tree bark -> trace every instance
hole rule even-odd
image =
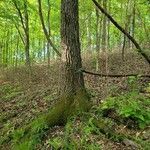
[[[112,23],[124,34],[130,39],[128,40],[131,40],[133,44],[134,44],[137,49],[138,53],[139,53],[144,57],[146,61],[150,64],[150,59],[142,49],[135,39],[124,29],[113,19],[111,15],[108,14],[106,10],[99,5],[96,0],[92,0],[94,4],[98,7],[101,12],[107,16],[107,18],[109,18]]]
[[[100,19],[100,15],[98,10],[96,7],[95,11],[96,9],[96,64],[95,65],[96,71],[99,71],[100,62],[99,58],[100,60],[100,49],[101,35],[102,21],[102,19]],[[97,1],[100,2],[100,1],[101,0]]]
[[[133,76],[146,77],[150,78],[150,75],[146,75],[134,74],[123,74],[125,75],[121,74],[104,74],[96,73],[84,70],[79,70],[82,71],[84,73],[97,76],[104,77],[117,77],[115,78],[122,77],[128,77]]]
[[[39,10],[39,15],[41,22],[44,33],[48,42],[52,47],[53,49],[57,54],[57,55],[61,57],[61,54],[58,50],[53,43],[50,38],[47,30],[45,26],[44,20],[42,12],[41,0],[38,0]]]
[[[22,26],[22,27],[24,31],[24,39],[23,41],[22,36],[20,32],[19,28],[16,27],[18,31],[18,33],[19,33],[23,43],[24,43],[25,49],[26,64],[29,68],[31,70],[30,54],[30,41],[29,37],[30,39],[29,34],[29,20],[28,11],[27,0],[24,0],[24,5],[23,3],[24,7],[24,13],[23,15],[16,1],[14,0],[13,1],[14,5],[16,9],[18,12]]]
[[[88,17],[87,15],[88,20],[87,18],[87,33],[88,47],[88,51],[91,52],[92,48],[92,44],[91,31],[91,19],[92,21],[91,17],[91,13]]]
[[[106,74],[107,70],[107,48],[106,50],[107,46],[107,19],[105,15],[103,15],[103,19],[102,32],[102,41],[101,45],[102,49],[102,53],[101,56],[102,54],[101,67],[101,72],[105,72]],[[107,0],[103,0],[103,6],[107,11]]]
[[[67,91],[72,91],[76,92],[79,89],[83,89],[85,88],[84,85],[83,73],[81,72],[77,72],[81,67],[82,69],[82,63],[80,51],[79,31],[78,12],[78,0],[62,0],[61,3],[62,3],[61,8],[61,39],[63,50],[65,50],[66,56],[66,85]]]
[[[107,49],[111,48],[110,47],[110,20],[107,20],[108,24],[107,31]],[[109,0],[108,3],[108,10],[110,14],[111,11],[111,0]]]
[[[25,0],[24,4],[25,16],[25,20],[24,18],[25,24],[25,47],[26,59],[26,63],[29,68],[31,64],[30,59],[30,55],[29,51],[30,47],[29,32],[29,19],[27,7],[27,1]]]
[[[51,8],[50,0],[47,0],[48,9],[47,18],[48,30],[49,38],[51,35],[51,24],[50,20]],[[48,62],[47,60],[48,66],[49,68],[50,64],[50,46],[48,42],[47,45],[47,56]]]
[[[129,29],[131,15],[130,14],[130,9],[128,9],[132,6],[130,6],[131,4],[130,0],[128,0],[126,6],[126,13],[125,26],[125,30],[128,31]],[[122,61],[125,61],[125,51],[127,42],[125,33],[123,39],[122,53]]]

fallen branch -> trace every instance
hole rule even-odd
[[[116,78],[121,77],[129,77],[133,76],[138,77],[136,76],[142,77],[146,77],[150,78],[150,75],[146,75],[134,74],[123,74],[125,75],[121,74],[108,74],[96,73],[84,70],[81,70],[82,72],[88,74],[102,77],[118,77]]]
[[[135,46],[137,49],[138,53],[139,53],[144,57],[146,61],[150,64],[150,59],[148,55],[146,55],[146,54],[142,49],[135,39],[124,29],[115,21],[113,17],[109,14],[108,13],[105,9],[101,7],[99,3],[95,0],[92,0],[96,7],[110,20],[123,34],[127,36],[130,41],[132,41],[132,42]]]

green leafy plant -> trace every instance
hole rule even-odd
[[[47,124],[45,124],[45,120],[44,116],[40,116],[40,117],[36,119],[32,122],[31,121],[30,126],[27,125],[22,128],[19,129],[14,131],[12,134],[12,146],[14,150],[19,149],[17,150],[21,149],[25,149],[27,150],[34,149],[37,143],[38,144],[41,140],[41,138],[45,132],[45,131],[47,128]]]
[[[137,91],[138,89],[138,76],[132,76],[128,77],[128,80],[127,81],[129,86],[132,92],[133,91]]]
[[[150,104],[149,99],[145,97],[141,96],[136,92],[130,92],[130,93],[123,95],[115,97],[111,97],[106,100],[101,106],[102,110],[111,109],[117,110],[116,111],[119,117],[125,119],[129,118],[133,120],[137,123],[139,128],[144,128],[150,124],[150,109],[149,111]]]
[[[95,133],[97,129],[92,122],[93,118],[92,116],[88,117],[83,123],[82,117],[80,118],[76,117],[72,117],[70,118],[65,126],[65,129],[63,138],[59,136],[53,137],[55,138],[50,138],[47,143],[49,147],[57,150],[58,149],[66,149],[70,150],[75,149],[79,149],[96,150],[100,150],[101,146],[100,144],[96,142],[96,138],[90,138],[93,136],[93,132]],[[84,116],[84,120],[86,118],[85,114]],[[82,121],[79,120],[81,119]]]
[[[61,148],[62,148],[62,146],[63,142],[61,138],[57,137],[56,137],[52,139],[49,139],[47,142],[47,144],[52,145],[50,146],[56,150],[57,150]]]

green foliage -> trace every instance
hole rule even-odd
[[[52,146],[50,147],[52,147],[56,150],[60,149],[62,146],[63,140],[61,138],[57,137],[56,137],[52,139],[49,139],[47,142],[47,144]]]
[[[150,144],[149,140],[143,140],[139,138],[136,138],[135,141],[140,144],[143,150],[149,150],[150,146]]]
[[[21,24],[21,20],[12,0],[3,1],[1,0],[0,5],[1,10],[0,11],[0,39],[3,39],[0,44],[1,48],[0,58],[1,62],[0,66],[14,66],[21,65],[24,61],[25,52],[24,49],[24,45],[19,35],[23,36],[24,34],[23,29]],[[130,1],[130,8],[128,8],[128,13],[126,12],[129,1],[125,0],[124,1],[120,0],[113,0],[108,2],[108,10],[110,10],[110,13],[117,21],[121,25],[125,28],[126,21],[130,22],[128,26],[130,32],[134,31],[135,36],[136,34],[137,41],[142,41],[141,45],[142,44],[145,49],[148,49],[149,39],[148,30],[150,27],[148,11],[149,13],[149,6],[147,1],[143,0]],[[41,24],[38,13],[38,6],[36,0],[27,0],[27,4],[29,17],[30,39],[30,57],[32,62],[39,62],[45,61],[45,55],[43,58],[43,53],[47,54],[43,45],[46,45],[46,41],[42,29]],[[82,49],[87,52],[89,46],[93,47],[92,51],[95,50],[95,46],[97,41],[96,36],[96,31],[97,21],[95,8],[92,1],[83,0],[79,2],[79,13],[80,33]],[[60,16],[60,10],[61,0],[51,0],[50,3],[51,10],[50,15],[50,27],[51,37],[55,44],[58,49],[60,46],[60,25],[61,21]],[[111,36],[109,38],[109,48],[113,49],[114,48],[123,41],[123,37],[115,26],[109,25],[109,32]],[[42,1],[42,10],[45,24],[48,29],[48,5],[47,1]],[[25,1],[14,0],[17,2],[18,6],[21,11],[23,16],[24,11],[24,7],[23,2]],[[134,14],[133,12],[134,6],[136,7],[135,20],[135,26],[133,27],[132,19]],[[103,20],[103,15],[99,12],[99,20]],[[54,58],[54,54],[52,51],[51,57]],[[101,35],[99,39],[101,41],[103,37]],[[100,30],[99,29],[99,34],[102,35]],[[129,15],[131,17],[129,20]],[[95,60],[94,64],[97,62]]]
[[[139,128],[144,128],[149,125],[150,125],[150,112],[149,107],[150,109],[150,103],[149,98],[143,97],[145,96],[141,96],[136,92],[130,92],[130,93],[116,97],[112,97],[108,98],[104,103],[103,101],[101,108],[103,109],[101,110],[111,109],[113,108],[121,118],[129,118],[136,122],[137,123]]]
[[[57,150],[58,149],[66,149],[70,150],[75,149],[95,150],[100,150],[101,146],[100,144],[95,141],[97,140],[93,138],[93,140],[91,137],[93,132],[96,131],[97,128],[93,125],[92,120],[92,118],[87,118],[89,119],[85,122],[81,122],[81,120],[77,120],[80,118],[76,117],[73,117],[69,119],[65,127],[64,137],[55,137],[51,139],[49,139],[47,143],[53,148]]]
[[[147,87],[145,89],[146,92],[149,97],[150,97],[150,82]]]
[[[73,97],[72,95],[66,97],[66,95],[60,99],[53,109],[51,109],[46,113],[48,114],[42,114],[36,119],[30,123],[17,130],[12,133],[13,145],[14,149],[23,149],[26,147],[27,150],[32,148],[33,150],[35,146],[36,146],[38,142],[40,142],[43,136],[47,129],[56,125],[64,125],[67,121],[68,117],[72,114],[72,115],[77,113],[75,112],[81,111],[81,108],[85,109],[86,105],[83,106],[83,102],[80,102],[80,100],[86,102],[83,100],[87,99],[86,95],[84,94],[80,91],[77,95]],[[57,145],[57,140],[52,141],[50,142],[53,143],[54,147]],[[78,101],[78,103],[76,102],[74,103],[72,102],[74,99]],[[76,108],[80,108],[79,110]]]
[[[35,145],[41,140],[41,138],[45,132],[46,128],[47,130],[47,125],[45,121],[45,118],[42,116],[41,116],[35,120],[28,125],[24,126],[24,127],[14,131],[12,135],[13,141],[12,140],[13,145],[13,149],[18,150],[23,149],[27,150],[34,149]]]
[[[138,90],[138,83],[137,85],[138,81],[138,77],[134,76],[130,76],[130,78],[129,76],[127,81],[129,86],[131,90],[131,91],[135,91]]]
[[[18,87],[14,88],[14,86],[9,84],[3,84],[5,85],[1,85],[0,88],[0,93],[1,99],[0,100],[4,100],[2,101],[6,100],[7,101],[11,100],[21,94],[23,93],[20,91],[20,87]]]
[[[8,142],[11,134],[14,130],[14,128],[10,121],[8,121],[8,122],[4,124],[3,130],[1,130],[0,137],[0,145],[4,143],[4,142]],[[0,119],[0,121],[1,121],[1,120]]]

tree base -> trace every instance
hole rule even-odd
[[[23,148],[30,149],[34,147],[42,137],[44,133],[47,130],[51,127],[58,125],[65,125],[67,122],[68,118],[72,116],[77,114],[77,112],[88,111],[91,107],[92,106],[90,101],[88,100],[90,99],[89,96],[85,90],[80,90],[76,92],[76,94],[69,95],[65,95],[61,97],[52,110],[50,110],[47,114],[43,114],[40,116],[35,120],[26,126],[17,130],[13,133],[12,138],[14,145],[14,149],[21,149]]]

